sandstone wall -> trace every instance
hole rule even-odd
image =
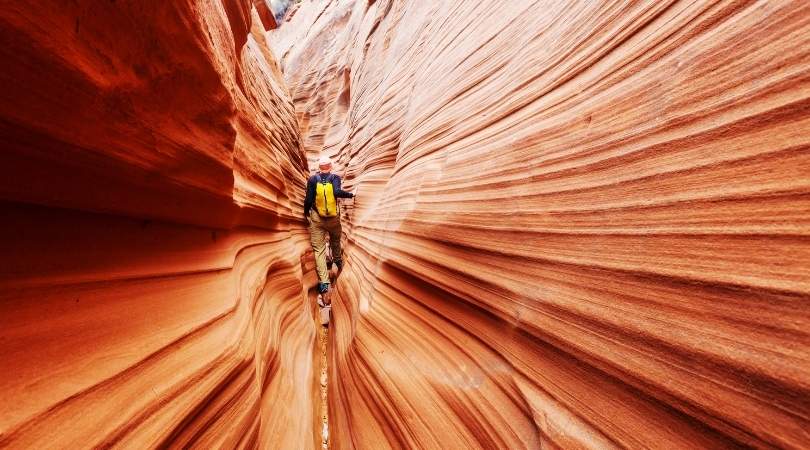
[[[203,1],[198,0],[114,2],[16,1],[0,5],[0,134],[3,143],[0,170],[0,448],[155,447],[160,446],[312,448],[318,444],[313,315],[301,283],[312,284],[306,231],[300,226],[301,193],[306,167],[290,96],[266,41],[265,30],[276,26],[264,3],[247,0]]]
[[[437,0],[307,1],[269,38],[293,95],[308,159],[322,151],[334,155],[350,189],[358,189],[357,206],[344,208],[349,262],[341,280],[331,336],[330,401],[333,448],[641,448],[804,447],[810,440],[810,297],[810,106],[810,3],[797,1],[697,1],[602,2]]]

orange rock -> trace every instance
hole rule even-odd
[[[317,367],[315,363],[315,312],[302,287],[312,268],[302,270],[301,257],[310,247],[300,221],[306,170],[291,99],[267,46],[260,15],[249,0],[201,2],[17,2],[0,7],[0,58],[0,131],[5,145],[0,160],[1,231],[0,241],[0,448],[57,448],[191,446],[211,448],[254,447],[319,448]]]

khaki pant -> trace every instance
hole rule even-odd
[[[340,217],[320,217],[314,207],[310,212],[310,224],[309,228],[312,246],[314,253],[318,278],[320,283],[329,283],[327,264],[326,245],[327,236],[329,237],[332,256],[333,260],[341,258],[341,228]]]

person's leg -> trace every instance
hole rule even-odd
[[[328,233],[324,226],[323,221],[316,212],[310,212],[310,227],[309,227],[311,242],[316,264],[316,270],[318,277],[319,283],[329,283],[328,273],[326,263],[326,241]]]
[[[331,253],[333,262],[337,265],[339,270],[342,269],[342,254],[341,241],[342,229],[340,219],[341,218],[337,217],[328,221],[327,228],[330,238]]]

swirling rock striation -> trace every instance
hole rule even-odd
[[[303,264],[308,238],[299,221],[306,164],[291,98],[266,40],[266,31],[276,25],[265,3],[248,0],[139,2],[5,2],[0,8],[0,132],[4,146],[0,161],[0,255],[0,448],[84,448],[97,447],[314,448],[319,446],[314,321],[302,284],[310,283],[312,264]]]
[[[498,4],[471,0],[306,2],[269,39],[292,92],[308,159],[322,150],[334,156],[349,188],[359,192],[356,208],[345,208],[349,266],[342,276],[333,312],[330,412],[332,448],[718,448],[742,446],[800,448],[810,442],[810,140],[810,4],[803,2],[704,1],[608,2],[517,1]]]

